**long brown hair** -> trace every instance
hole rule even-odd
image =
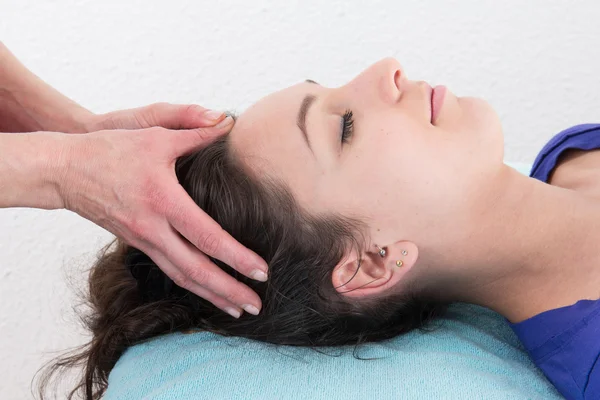
[[[120,356],[129,347],[157,336],[184,330],[195,329],[278,344],[311,347],[354,344],[387,339],[423,326],[431,319],[444,313],[447,304],[422,301],[412,293],[376,301],[350,301],[335,290],[331,278],[334,267],[351,246],[361,250],[364,227],[360,221],[339,215],[313,216],[301,210],[290,193],[282,183],[253,175],[232,153],[226,136],[195,153],[179,159],[176,166],[177,178],[196,203],[237,240],[261,256],[269,265],[269,280],[263,283],[249,279],[217,260],[212,260],[222,269],[255,290],[262,299],[263,307],[259,316],[245,315],[236,320],[204,300],[177,286],[142,252],[119,241],[106,248],[92,269],[89,278],[89,313],[83,317],[83,322],[92,335],[91,341],[75,353],[57,360],[45,374],[39,392],[41,398],[53,374],[64,368],[83,366],[83,374],[78,386],[70,393],[69,399],[79,392],[88,400],[99,399],[106,389],[108,376]]]

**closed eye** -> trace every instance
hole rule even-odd
[[[342,144],[347,144],[351,138],[353,133],[354,128],[354,124],[353,113],[351,110],[347,110],[343,115],[342,119],[341,136],[341,140]]]

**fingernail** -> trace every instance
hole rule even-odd
[[[205,117],[211,120],[217,121],[218,120],[224,115],[224,112],[220,111],[208,110],[210,111],[205,111],[203,114]]]
[[[268,280],[268,276],[267,275],[264,271],[257,269],[255,269],[250,273],[250,277],[255,280],[262,281],[260,282],[265,282]]]
[[[231,307],[227,307],[226,306],[225,311],[232,316],[237,319],[238,318],[241,316],[241,312],[235,308]]]
[[[259,313],[259,309],[252,305],[248,304],[241,305],[243,306],[241,307],[247,312],[254,315],[258,315]]]
[[[230,116],[228,116],[216,125],[215,124],[215,128],[224,128],[233,123],[234,119]]]

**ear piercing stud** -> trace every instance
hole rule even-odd
[[[378,253],[383,259],[386,255],[386,250],[382,248],[375,244],[375,248],[376,246],[378,250]],[[396,266],[398,267],[402,267],[404,263],[403,262],[402,260],[397,260],[396,262]],[[401,253],[401,254],[405,256],[409,253],[405,250],[402,250]]]
[[[377,245],[375,245],[379,250],[379,254],[383,259],[386,255],[386,250],[382,248]]]

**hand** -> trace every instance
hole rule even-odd
[[[94,114],[88,117],[86,124],[87,132],[93,132],[101,130],[107,130],[124,129],[129,130],[142,129],[154,127],[161,127],[169,129],[192,129],[213,126],[226,117],[223,113],[216,111],[209,110],[197,105],[181,105],[165,103],[156,103],[144,107],[115,111],[104,114]]]
[[[182,130],[169,130],[158,127],[136,130],[107,130],[73,136],[65,157],[70,166],[64,176],[58,178],[64,207],[98,224],[148,255],[178,285],[209,301],[219,308],[237,317],[242,313],[240,307],[255,315],[261,307],[261,301],[257,294],[210,262],[205,254],[221,260],[246,276],[265,281],[267,268],[263,260],[237,242],[197,206],[177,181],[174,168],[177,158],[207,144],[216,137],[229,131],[233,123],[232,117],[219,116],[217,126],[210,127],[216,120],[208,120],[204,109],[197,106],[177,106],[165,104],[158,104],[140,109],[110,113],[99,123],[107,127],[135,128],[160,124],[170,127],[185,128],[205,126],[201,128]]]

